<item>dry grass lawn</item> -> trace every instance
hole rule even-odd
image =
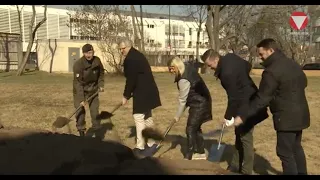
[[[31,72],[21,77],[15,77],[14,73],[0,73],[0,108],[1,110],[0,119],[5,126],[17,127],[35,129],[51,130],[52,122],[59,116],[67,116],[74,110],[73,106],[72,89],[72,75],[68,74],[49,74],[42,72]],[[320,174],[319,165],[320,167],[320,137],[319,133],[320,125],[320,112],[318,111],[320,106],[320,77],[310,76],[307,91],[307,97],[309,102],[312,123],[310,128],[304,131],[303,138],[303,144],[307,158],[308,170],[310,174]],[[256,127],[254,133],[256,154],[255,155],[255,173],[260,174],[277,174],[281,169],[281,164],[275,152],[275,134],[271,117]],[[164,131],[169,124],[176,110],[177,89],[172,76],[166,73],[155,73],[155,78],[159,88],[163,106],[158,108],[154,112],[155,123],[160,130]],[[206,132],[219,128],[218,124],[218,120],[223,117],[226,106],[226,94],[219,82],[214,79],[211,75],[202,75],[210,89],[213,100],[213,110],[214,120],[203,125],[203,131]],[[135,142],[134,133],[134,123],[132,117],[132,100],[128,105],[120,108],[112,119],[113,124],[114,124],[123,143],[130,147],[134,147]],[[169,134],[175,141],[172,143],[165,143],[156,156],[164,157],[172,159],[183,159],[182,153],[185,141],[185,132],[186,118],[184,118],[176,124]],[[100,94],[100,110],[110,111],[121,99],[125,80],[123,77],[116,77],[106,76],[105,81],[105,92]],[[223,142],[228,145],[228,147],[220,164],[223,168],[227,168],[227,162],[231,159],[232,146],[234,143],[234,137],[233,128],[224,134]],[[211,144],[217,142],[217,137],[210,140],[206,140],[206,145],[209,149]],[[71,134],[77,134],[74,121],[70,123]],[[115,131],[106,130],[106,138],[112,137],[116,135]],[[254,80],[258,84],[261,79],[257,76],[253,76]],[[88,113],[87,118],[87,126],[90,127],[90,119]],[[68,127],[60,131],[62,132],[69,133]],[[107,126],[109,122],[102,122]]]

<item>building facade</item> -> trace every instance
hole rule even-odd
[[[144,39],[146,50],[152,51],[156,50],[161,51],[169,51],[179,53],[195,54],[198,27],[196,22],[187,17],[171,15],[170,20],[168,19],[168,15],[149,13],[144,13],[143,17],[144,29]],[[74,20],[69,17],[73,12],[68,10],[62,9],[51,8],[47,7],[47,20],[37,31],[35,39],[43,40],[46,39],[75,40],[92,40],[86,37],[78,35],[74,28],[69,24]],[[19,21],[19,17],[16,5],[0,5],[0,32],[7,33],[15,33],[20,34]],[[23,50],[26,51],[29,39],[29,25],[33,13],[32,6],[25,5],[23,6],[19,6],[21,10],[21,14],[23,45]],[[208,37],[205,28],[205,24],[203,23],[201,28],[199,45],[200,43],[200,54],[206,50],[208,46]],[[44,15],[44,8],[40,6],[36,6],[36,23],[40,22]],[[126,15],[131,22],[130,12],[126,11],[121,11],[121,13]],[[169,22],[171,27],[170,36],[170,41],[171,47],[169,44]],[[32,50],[33,52],[35,49],[35,44]]]

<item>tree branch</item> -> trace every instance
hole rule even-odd
[[[240,5],[242,6],[238,6],[237,9],[236,7],[232,14],[231,16],[230,16],[222,22],[219,24],[219,30],[221,28],[226,24],[232,19],[236,17],[245,6],[246,5]]]
[[[33,37],[35,37],[35,35],[39,27],[46,22],[47,18],[47,5],[45,5],[44,8],[44,16],[40,22],[36,25],[32,32]],[[35,6],[33,6],[33,13],[36,14]]]

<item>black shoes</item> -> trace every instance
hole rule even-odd
[[[84,137],[85,135],[85,131],[79,131],[79,133],[80,137]]]

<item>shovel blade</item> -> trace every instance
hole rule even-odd
[[[157,153],[158,149],[158,146],[153,146],[147,150],[146,151],[144,154],[146,157],[150,157]]]
[[[218,148],[218,144],[213,144],[211,147],[208,157],[208,159],[206,160],[213,162],[220,162],[221,159],[223,155],[224,151],[226,147],[226,145],[224,144],[220,144],[219,150]]]
[[[221,130],[220,129],[218,130],[214,130],[206,133],[202,133],[201,136],[205,139],[210,139],[217,136],[221,134]]]
[[[100,119],[108,119],[112,117],[113,115],[113,114],[107,111],[101,111],[101,113],[99,115]]]
[[[60,117],[62,116],[58,117],[57,118],[53,123],[53,126],[56,128],[61,128],[68,124],[71,120],[71,119],[64,117]]]
[[[201,136],[205,139],[211,139],[216,137],[220,135],[222,131],[221,129],[215,129],[217,130],[213,130],[206,133],[202,133]],[[224,133],[228,132],[227,129],[224,129]]]

